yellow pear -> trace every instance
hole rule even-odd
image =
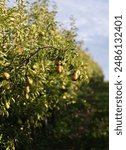
[[[7,80],[10,79],[10,74],[6,72],[4,72],[3,75]]]
[[[33,82],[32,78],[28,77],[27,80],[30,85],[34,84],[33,83]]]
[[[27,86],[26,89],[25,88],[27,95],[30,91],[30,88],[31,87]]]
[[[8,102],[10,101],[6,102],[6,108],[9,109],[10,107],[10,102]]]
[[[79,77],[81,73],[79,69],[78,71],[77,69],[76,74],[78,74]]]
[[[25,95],[27,100],[28,98],[29,100],[29,95],[28,94]]]
[[[20,47],[21,48],[16,49],[16,52],[20,55],[23,53],[24,49]]]
[[[77,79],[79,78],[81,73],[80,70],[77,70],[77,71],[73,73],[72,78],[73,81],[79,80]]]

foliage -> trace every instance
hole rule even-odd
[[[48,8],[48,2],[40,0],[29,6],[27,3],[22,0],[17,0],[16,5],[12,7],[7,7],[6,0],[2,0],[0,3],[0,95],[0,150],[17,150],[24,149],[22,150],[36,149],[35,146],[39,145],[37,149],[42,149],[42,148],[39,142],[44,138],[44,143],[49,139],[53,137],[57,139],[58,138],[67,137],[68,134],[71,134],[72,129],[69,129],[66,120],[69,122],[68,110],[70,106],[70,111],[76,111],[79,107],[72,108],[78,103],[78,98],[83,103],[87,110],[89,104],[85,104],[85,100],[81,99],[81,90],[82,84],[84,84],[83,88],[87,91],[89,79],[96,77],[104,78],[102,72],[98,65],[83,51],[75,39],[76,34],[73,26],[70,30],[60,29],[55,20],[56,11],[50,11]],[[60,120],[60,119],[63,114],[67,117]],[[34,140],[37,138],[42,138],[38,141]],[[60,115],[55,116],[56,112]],[[42,131],[42,137],[39,135]]]

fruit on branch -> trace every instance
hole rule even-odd
[[[36,63],[31,67],[35,70],[39,68],[39,64],[37,63]]]
[[[57,67],[56,65],[56,70],[58,73],[62,73],[64,70],[64,69],[62,65],[58,65]]]
[[[30,87],[28,85],[25,90],[27,94],[30,93]]]
[[[10,102],[8,100],[5,105],[8,110],[10,107]]]
[[[27,80],[30,85],[34,84],[33,83],[33,82],[32,78],[28,77],[27,76]]]
[[[24,49],[20,47],[21,48],[16,49],[16,53],[18,53],[20,55],[23,53]]]
[[[29,99],[29,94],[24,95],[26,96],[26,99]]]
[[[72,80],[75,81],[79,79],[81,73],[80,70],[75,71],[72,75]]]
[[[11,79],[10,78],[10,74],[8,72],[4,72],[3,75],[3,77],[7,80]]]

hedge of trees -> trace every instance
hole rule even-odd
[[[74,25],[72,25],[70,30],[66,30],[58,25],[55,18],[56,12],[55,10],[49,10],[49,6],[47,1],[40,0],[29,5],[24,0],[17,0],[15,5],[8,8],[6,0],[1,0],[0,3],[0,150],[57,150],[61,149],[66,150],[85,150],[89,149],[94,150],[108,149],[108,82],[104,82],[104,77],[101,69],[97,63],[93,61],[91,57],[87,54],[76,39],[76,34]]]

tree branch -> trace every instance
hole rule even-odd
[[[39,51],[43,50],[44,49],[53,49],[57,50],[59,49],[52,46],[42,46],[44,47],[40,48],[34,52],[32,53],[31,54],[29,57],[22,61],[19,67],[18,66],[18,71],[20,69],[25,62],[28,62],[25,64],[28,64],[29,60],[34,56],[39,53]],[[70,48],[67,48],[63,50],[65,50],[65,52]]]

